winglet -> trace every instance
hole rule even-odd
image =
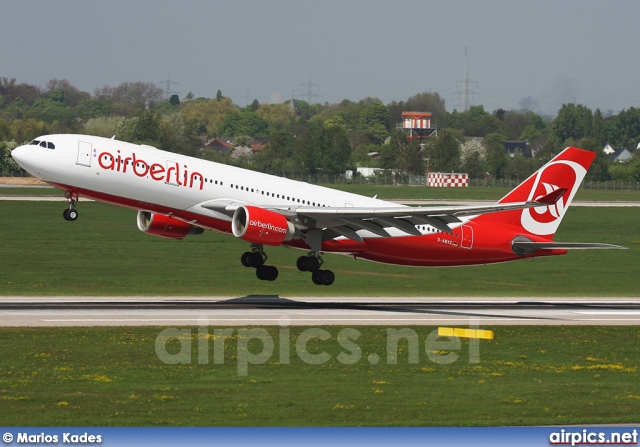
[[[556,203],[564,194],[567,190],[567,188],[560,188],[556,190],[539,198],[535,199],[535,202],[542,203],[547,205],[551,205]]]

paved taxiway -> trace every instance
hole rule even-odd
[[[177,327],[203,325],[214,326],[285,325],[342,325],[346,326],[367,325],[394,325],[481,326],[504,325],[640,325],[640,298],[605,298],[601,299],[583,298],[429,298],[397,297],[375,298],[366,297],[332,298],[304,297],[249,296],[243,297],[56,297],[43,298],[7,297],[0,298],[0,326],[139,326],[152,325]]]

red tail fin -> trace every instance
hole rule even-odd
[[[501,199],[498,203],[521,202],[539,199],[561,189],[566,190],[557,202],[544,206],[528,209],[483,215],[479,218],[477,222],[516,226],[524,234],[530,234],[551,239],[555,233],[596,154],[592,152],[572,147],[566,149],[545,165]]]

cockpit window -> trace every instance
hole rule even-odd
[[[37,145],[41,147],[51,149],[55,149],[55,147],[54,143],[43,141],[37,140],[33,140],[28,144],[31,145]]]

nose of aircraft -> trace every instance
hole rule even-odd
[[[33,150],[34,146],[25,145],[14,148],[11,153],[13,158],[20,167],[33,174],[34,167],[36,163],[36,159],[34,159],[35,154]]]
[[[12,150],[11,154],[13,158],[16,162],[22,166],[22,161],[23,163],[27,150],[27,146],[18,146]]]

